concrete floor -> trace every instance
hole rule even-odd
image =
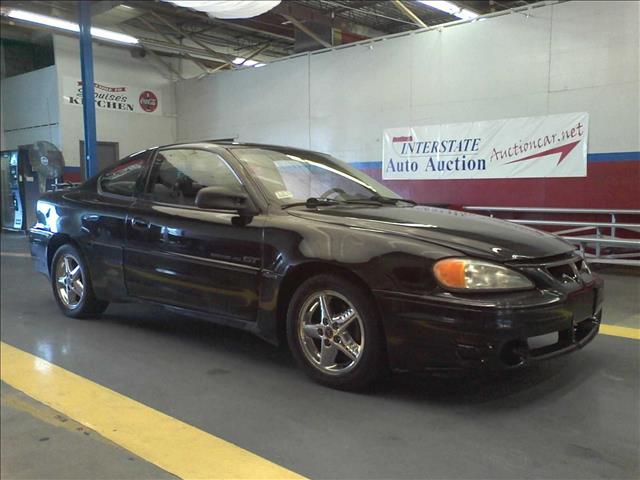
[[[273,347],[245,333],[172,314],[142,305],[112,305],[99,320],[81,321],[68,319],[59,313],[45,278],[32,272],[29,258],[17,255],[26,252],[24,238],[2,235],[2,254],[1,340],[240,446],[303,475],[314,478],[638,478],[640,474],[640,341],[601,335],[583,351],[524,370],[490,378],[450,379],[396,375],[372,393],[364,395],[332,391],[310,382],[295,367],[287,352]],[[129,454],[95,435],[79,435],[21,409],[2,405],[2,477],[43,476],[58,478],[168,477],[165,473]],[[640,275],[605,274],[607,285],[605,323],[640,328]],[[79,451],[92,466],[91,474],[64,455],[65,443],[69,452]],[[58,454],[45,454],[43,437],[57,438]],[[6,393],[18,394],[3,385],[3,403]]]
[[[170,479],[175,477],[143,460],[100,436],[86,427],[35,401],[18,391],[2,383],[0,387],[1,397],[1,422],[0,439],[2,447],[1,478],[6,479],[48,479],[52,478],[85,480],[90,478],[133,479],[145,478]]]

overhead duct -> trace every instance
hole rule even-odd
[[[239,19],[255,17],[267,12],[280,4],[280,0],[247,0],[235,1],[229,0],[207,1],[166,0],[164,0],[177,6],[184,7],[203,12],[214,18],[225,19]]]

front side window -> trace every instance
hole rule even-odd
[[[121,161],[115,166],[108,170],[100,177],[99,182],[101,192],[124,196],[133,196],[140,188],[144,178],[143,174],[146,161],[149,157],[150,151],[144,151],[133,155]]]
[[[232,153],[248,168],[254,178],[259,181],[270,196],[283,203],[303,201],[311,197],[322,198],[332,198],[338,200],[357,200],[370,198],[375,195],[397,198],[396,194],[369,177],[345,163],[328,156],[308,152],[259,148],[235,148]]]
[[[217,154],[203,150],[189,149],[171,149],[158,152],[153,167],[148,188],[148,198],[155,202],[190,206],[194,206],[197,193],[200,189],[213,186],[220,187],[225,187],[233,191],[242,191],[242,185],[234,173],[224,160]]]

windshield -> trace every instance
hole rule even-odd
[[[310,198],[328,198],[342,201],[366,199],[376,196],[399,198],[395,193],[346,163],[325,155],[295,150],[276,150],[261,148],[238,148],[233,150],[234,155],[247,167],[252,176],[258,180],[271,198],[283,203],[303,202]]]

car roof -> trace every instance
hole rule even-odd
[[[169,144],[153,147],[155,149],[164,148],[185,147],[196,148],[219,147],[227,149],[250,148],[261,148],[273,150],[288,151],[306,152],[318,154],[324,154],[321,152],[313,151],[297,147],[279,145],[255,143],[247,143],[237,142],[230,140],[205,140],[201,141]]]

